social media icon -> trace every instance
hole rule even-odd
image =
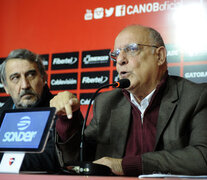
[[[125,16],[126,14],[126,5],[119,5],[115,7],[117,8],[116,9],[115,16],[119,17],[120,16]]]
[[[94,19],[99,19],[103,18],[104,14],[104,9],[102,8],[96,8],[94,11]]]
[[[92,10],[87,9],[85,14],[84,17],[85,20],[92,20],[93,16]]]
[[[105,17],[109,17],[113,14],[114,10],[114,8],[112,7],[108,9],[105,9]]]

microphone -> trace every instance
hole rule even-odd
[[[114,83],[110,84],[104,85],[97,89],[96,92],[95,92],[90,100],[87,110],[85,118],[83,124],[81,134],[80,152],[80,160],[82,163],[83,159],[83,150],[84,136],[84,132],[86,124],[90,109],[92,102],[95,98],[97,94],[101,89],[112,86],[112,87],[117,88],[126,88],[130,86],[130,80],[128,79],[120,79],[120,80]]]
[[[112,85],[113,87],[120,88],[128,88],[130,85],[130,80],[128,79],[122,79],[120,80],[110,85],[110,84],[107,86],[111,86]]]
[[[86,115],[83,122],[81,134],[80,149],[80,161],[78,162],[68,164],[68,165],[65,170],[63,168],[61,173],[68,174],[77,175],[75,174],[84,175],[101,175],[103,176],[112,175],[111,169],[108,167],[104,165],[92,163],[93,162],[83,162],[84,146],[84,132],[86,125],[87,120],[92,102],[95,98],[97,94],[101,89],[112,86],[112,87],[117,88],[126,88],[130,86],[130,80],[126,79],[123,79],[111,84],[104,85],[98,88],[91,98],[87,109]]]
[[[130,86],[130,81],[127,79],[122,79],[112,84],[104,85],[97,89],[90,100],[87,110],[86,115],[83,122],[81,134],[80,151],[80,161],[78,164],[78,166],[74,166],[70,167],[78,174],[87,175],[102,175],[106,176],[107,175],[111,175],[112,173],[109,167],[103,165],[91,163],[92,162],[83,162],[84,146],[84,132],[86,125],[87,120],[92,102],[95,98],[97,94],[101,89],[111,86],[115,88],[126,88]]]

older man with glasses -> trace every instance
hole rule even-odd
[[[94,145],[94,149],[86,147],[88,153],[85,160],[93,160],[95,163],[105,165],[111,168],[112,172],[117,175],[133,176],[137,176],[141,174],[158,173],[165,173],[193,175],[200,175],[207,174],[207,89],[206,84],[196,84],[181,77],[172,76],[168,75],[166,56],[166,49],[161,35],[155,30],[151,28],[138,25],[132,25],[123,29],[118,35],[115,40],[114,49],[110,54],[111,59],[116,62],[116,68],[120,79],[130,79],[130,87],[123,89],[118,89],[100,94],[96,99],[94,103],[94,116],[84,133],[86,142]],[[62,115],[57,122],[59,125],[57,129],[63,142],[58,145],[63,152],[64,161],[71,161],[70,153],[75,151],[79,154],[78,147],[76,150],[73,142],[79,143],[78,137],[75,141],[75,135],[80,134],[81,125],[80,120],[76,119],[76,122],[69,120],[67,121]],[[67,101],[67,96],[71,97],[70,92],[61,92],[51,102],[51,106],[55,106],[60,115],[64,113],[71,117],[73,108]],[[69,125],[63,127],[64,123]],[[63,136],[67,133],[71,135]],[[77,127],[75,131],[73,127]]]

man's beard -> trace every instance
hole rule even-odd
[[[25,90],[21,92],[19,97],[20,97],[18,102],[16,102],[16,107],[19,108],[28,108],[35,107],[40,101],[40,96],[32,91],[30,90]],[[23,100],[20,99],[25,95],[31,95],[32,97],[27,98]]]

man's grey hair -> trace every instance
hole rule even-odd
[[[154,29],[149,27],[148,29],[150,33],[151,37],[155,44],[155,45],[159,46],[157,47],[164,46],[165,48],[165,44],[163,39],[160,33]]]
[[[0,66],[0,74],[1,82],[5,85],[7,84],[6,79],[6,74],[5,69],[7,61],[11,59],[21,59],[31,61],[36,63],[39,71],[42,77],[47,77],[47,76],[44,65],[43,65],[41,56],[30,51],[31,50],[23,49],[18,49],[11,51],[8,56]]]

